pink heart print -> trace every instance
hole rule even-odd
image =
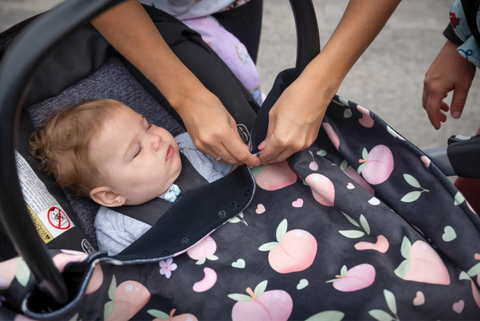
[[[263,204],[258,204],[255,212],[258,214],[263,214],[266,210]]]
[[[300,208],[302,207],[304,202],[303,199],[299,198],[297,200],[292,203],[292,206],[296,208]]]
[[[419,306],[424,304],[425,302],[425,297],[422,291],[417,291],[416,296],[413,301],[413,303],[415,306]]]
[[[453,309],[455,312],[460,314],[463,311],[464,307],[465,304],[463,300],[461,300],[458,302],[453,304]]]

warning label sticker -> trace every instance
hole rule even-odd
[[[50,242],[53,238],[52,236],[45,227],[37,216],[31,209],[27,204],[27,208],[30,215],[37,231],[42,239],[46,244]]]
[[[49,242],[71,228],[75,226],[58,202],[48,191],[45,185],[37,176],[26,160],[15,150],[16,161],[18,174],[23,195],[27,204],[27,208],[31,216],[38,233],[45,243]]]

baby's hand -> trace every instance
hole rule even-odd
[[[433,126],[438,130],[441,126],[441,122],[445,122],[447,118],[443,112],[448,112],[449,108],[448,104],[442,101],[447,96],[450,91],[454,90],[452,101],[450,107],[452,117],[456,119],[460,117],[466,101],[469,89],[475,75],[476,69],[475,65],[464,58],[456,51],[457,46],[448,40],[431,65],[425,76],[422,103],[423,108],[427,111],[429,119]]]

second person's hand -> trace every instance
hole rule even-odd
[[[425,76],[422,103],[423,108],[426,110],[430,121],[437,131],[441,127],[441,123],[446,121],[448,117],[442,112],[448,112],[450,109],[452,117],[456,119],[460,117],[466,102],[467,96],[476,71],[475,65],[468,61],[457,52],[457,45],[449,41],[447,41],[429,68]],[[443,100],[452,89],[454,91],[450,107]]]

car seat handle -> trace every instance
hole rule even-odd
[[[27,91],[35,73],[56,47],[60,43],[74,31],[76,27],[86,23],[112,6],[124,0],[98,0],[94,1],[74,0],[69,0],[50,11],[36,18],[30,25],[15,41],[4,56],[0,65],[0,145],[2,150],[0,154],[0,219],[17,251],[24,259],[34,276],[40,290],[49,295],[59,303],[65,303],[68,299],[68,292],[62,277],[49,256],[45,245],[38,235],[25,205],[18,178],[14,152],[18,136],[20,117]]]
[[[297,45],[296,69],[298,76],[305,68],[320,52],[320,39],[318,26],[314,6],[311,0],[290,0],[290,4],[292,8],[296,27]]]

